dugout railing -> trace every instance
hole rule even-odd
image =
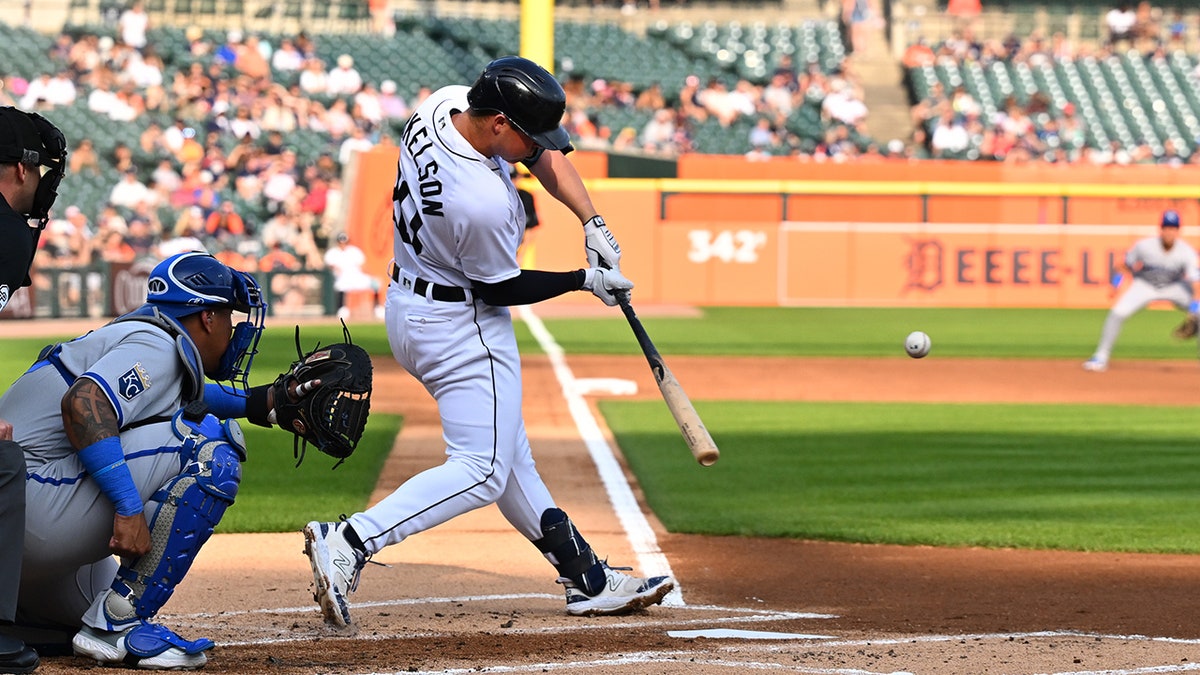
[[[156,260],[128,263],[104,263],[80,267],[35,267],[31,274],[32,285],[15,292],[4,312],[0,312],[0,320],[83,318],[102,319],[121,315],[141,305],[146,300],[146,280]],[[333,276],[328,270],[303,270],[262,272],[254,273],[269,303],[269,315],[290,317],[327,316],[335,314],[338,308]]]

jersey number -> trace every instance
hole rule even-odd
[[[396,204],[393,217],[396,229],[403,242],[411,246],[415,254],[420,255],[423,248],[418,236],[419,231],[423,224],[417,206],[408,185],[401,176],[393,193],[393,200]],[[411,218],[406,221],[403,214],[406,210],[412,213]]]

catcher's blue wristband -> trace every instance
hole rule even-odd
[[[1112,276],[1111,280],[1111,284],[1114,289],[1118,289],[1123,280],[1124,276],[1122,273],[1117,273]]]
[[[77,454],[86,471],[98,485],[101,491],[113,504],[117,514],[124,516],[132,516],[143,512],[143,505],[130,471],[126,463],[120,441],[119,436],[110,436],[79,450]]]

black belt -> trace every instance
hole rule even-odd
[[[415,294],[429,297],[436,301],[447,302],[465,302],[467,297],[466,292],[463,288],[432,283],[418,277],[414,277],[413,290]],[[396,266],[392,266],[391,277],[397,283],[401,283],[400,269]],[[432,287],[432,293],[427,295],[429,288]]]

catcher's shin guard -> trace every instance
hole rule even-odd
[[[582,537],[565,512],[557,508],[546,509],[541,518],[541,528],[544,536],[533,543],[555,567],[561,576],[572,581],[589,595],[593,595],[603,589],[605,584],[605,574],[603,566],[599,561],[588,543]]]
[[[171,596],[236,495],[241,477],[240,462],[246,458],[242,432],[235,421],[220,422],[210,414],[197,421],[180,411],[173,419],[175,433],[182,441],[180,452],[182,472],[168,481],[151,497],[161,504],[149,525],[152,542],[151,551],[137,560],[132,566],[122,564],[103,602],[103,614],[109,630],[120,630],[140,620],[153,618]]]

